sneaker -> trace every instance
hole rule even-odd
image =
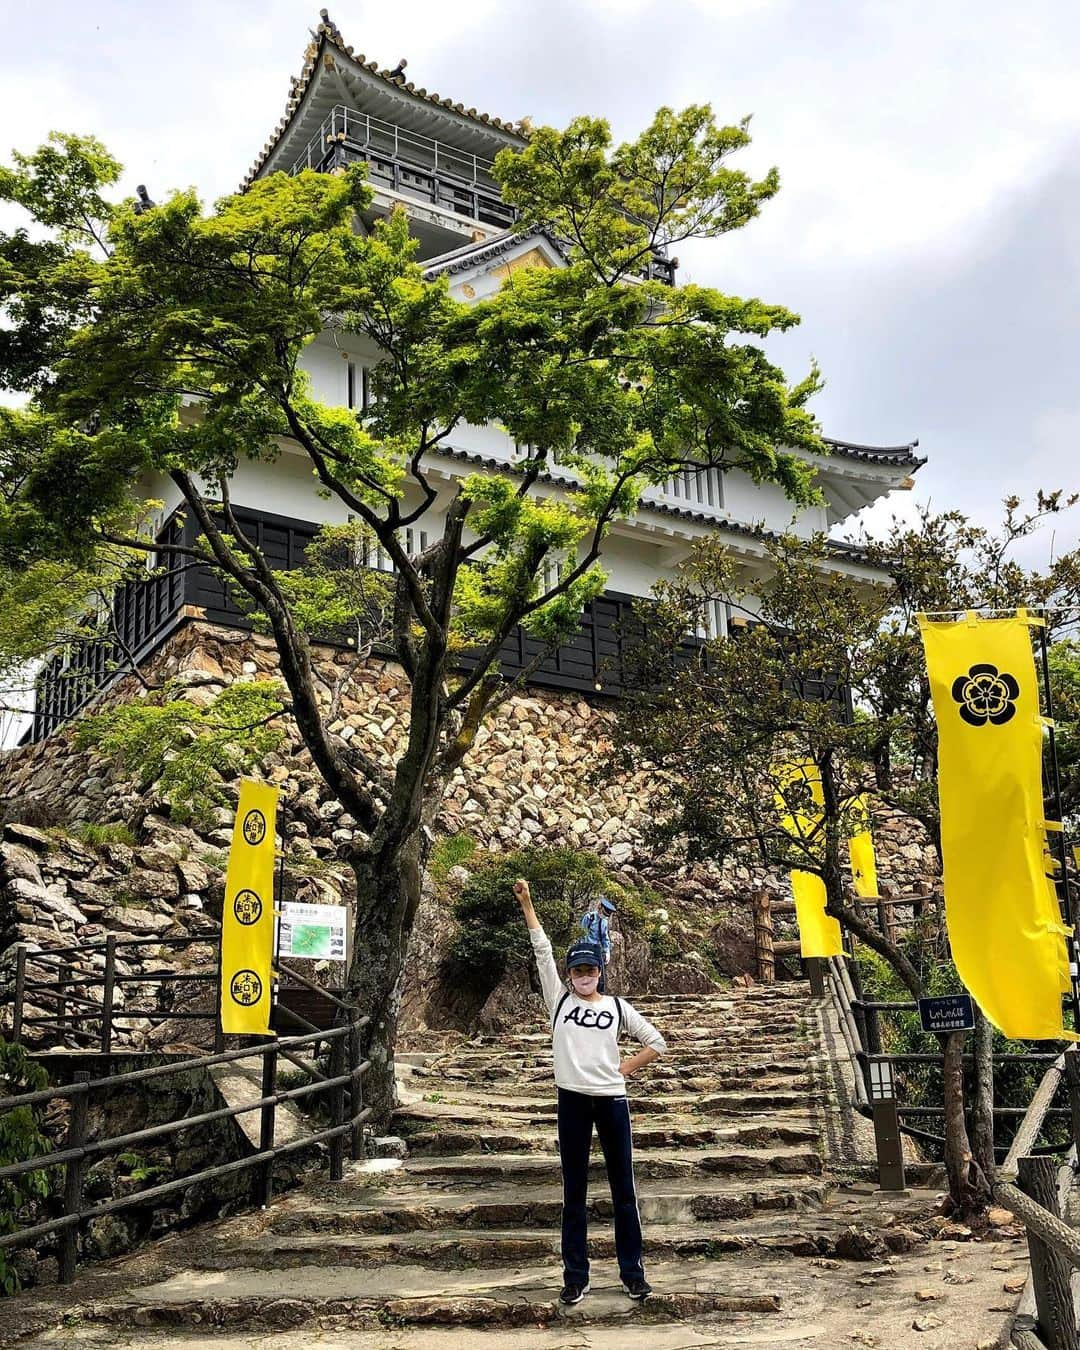
[[[624,1286],[628,1296],[631,1300],[644,1302],[652,1292],[651,1286],[642,1278],[628,1282]]]
[[[589,1282],[582,1285],[570,1282],[564,1285],[560,1295],[560,1303],[567,1306],[571,1306],[581,1302],[585,1294],[589,1292]]]

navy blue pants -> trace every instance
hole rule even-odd
[[[582,1285],[588,1281],[589,1267],[586,1243],[589,1156],[594,1125],[603,1153],[612,1197],[616,1248],[620,1276],[624,1283],[644,1278],[642,1262],[642,1235],[633,1175],[631,1129],[627,1097],[592,1096],[558,1088],[558,1135],[563,1181],[562,1254],[565,1282]]]

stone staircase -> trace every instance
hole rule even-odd
[[[866,1256],[879,1263],[920,1241],[903,1220],[913,1200],[873,1198],[873,1183],[842,1187],[828,1173],[823,1140],[833,1134],[832,1070],[806,986],[796,983],[703,995],[641,997],[633,1002],[666,1035],[670,1055],[630,1085],[647,1275],[656,1293],[643,1306],[629,1302],[619,1284],[602,1163],[594,1161],[590,1208],[592,1292],[572,1310],[558,1305],[560,1190],[549,1038],[541,1019],[520,1035],[492,1038],[422,1037],[402,1055],[405,1078],[395,1129],[409,1144],[407,1160],[377,1159],[349,1166],[343,1184],[318,1181],[277,1200],[265,1213],[227,1220],[195,1235],[181,1233],[149,1249],[135,1278],[136,1259],[118,1263],[114,1289],[106,1266],[92,1287],[74,1290],[75,1321],[32,1344],[77,1343],[171,1346],[202,1344],[212,1328],[214,1345],[398,1347],[492,1350],[518,1346],[663,1347],[837,1345],[835,1308],[866,1306]]]

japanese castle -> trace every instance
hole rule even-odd
[[[519,267],[565,265],[559,241],[542,231],[517,233],[514,210],[502,200],[491,169],[497,151],[524,147],[531,132],[527,121],[504,121],[406,80],[405,63],[387,70],[347,45],[324,9],[281,119],[242,185],[277,172],[334,171],[356,160],[365,161],[373,190],[372,217],[404,207],[429,276],[446,275],[453,296],[466,300],[490,295]],[[750,582],[766,572],[761,532],[792,530],[803,536],[830,529],[893,490],[911,486],[911,475],[923,463],[914,444],[874,447],[828,439],[829,456],[813,456],[823,503],[797,512],[776,483],[756,484],[740,470],[684,473],[647,492],[635,517],[614,526],[603,556],[609,588],[583,615],[581,632],[534,673],[534,684],[589,693],[617,693],[621,617],[687,557],[696,541],[713,533],[723,539]],[[100,639],[72,647],[49,661],[38,676],[36,708],[29,739],[40,740],[86,705],[122,669],[125,651],[144,658],[186,622],[205,621],[243,628],[249,626],[220,580],[208,571],[163,563],[157,574],[121,587],[112,608],[120,643]],[[317,496],[306,458],[285,452],[273,463],[241,462],[232,484],[232,500],[238,516],[277,568],[295,567],[321,524],[346,519],[343,504]],[[362,411],[369,396],[369,374],[379,351],[346,332],[327,330],[309,347],[304,359],[316,398]],[[502,469],[516,457],[508,435],[493,426],[471,426],[424,466],[429,479],[448,481],[484,467]],[[192,541],[195,525],[180,512],[179,490],[166,478],[145,483],[147,497],[165,502],[158,538]],[[855,548],[835,545],[835,566],[870,581],[878,577]],[[520,669],[532,659],[531,640],[520,632],[503,648],[504,669]],[[677,261],[657,256],[650,265],[650,276],[675,286]],[[703,636],[727,632],[727,608],[718,602],[706,619]],[[536,490],[556,495],[573,484],[554,475]],[[418,529],[406,548],[424,548],[428,534]],[[389,568],[386,557],[372,555],[367,565]]]

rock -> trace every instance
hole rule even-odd
[[[0,872],[6,880],[22,879],[39,886],[44,884],[34,851],[24,844],[12,842],[0,846]]]
[[[126,889],[140,900],[176,900],[180,892],[179,880],[170,860],[168,870],[158,872],[154,871],[137,870],[131,873],[126,882]]]
[[[197,893],[204,891],[209,886],[209,872],[203,863],[191,858],[186,858],[177,862],[176,867],[180,880],[182,891]]]
[[[10,842],[24,844],[38,852],[50,852],[55,848],[56,842],[52,837],[41,830],[34,827],[16,822],[10,822],[3,827],[3,840]]]
[[[1016,1222],[1015,1215],[1009,1210],[999,1207],[990,1207],[987,1213],[987,1219],[991,1226],[1000,1227],[1011,1225]]]
[[[886,1245],[880,1234],[871,1229],[850,1225],[837,1237],[835,1249],[837,1256],[843,1259],[861,1261],[880,1260],[887,1250]]]
[[[16,878],[7,885],[7,895],[12,902],[26,906],[35,914],[44,913],[67,920],[70,924],[85,924],[87,920],[86,915],[74,905],[57,889],[34,884],[22,878]]]
[[[397,1136],[379,1136],[372,1140],[372,1156],[380,1158],[393,1158],[404,1159],[408,1154],[408,1147],[404,1139]]]
[[[149,935],[159,933],[169,925],[160,916],[149,910],[133,906],[114,907],[109,917],[111,928]]]
[[[106,1214],[90,1220],[87,1226],[85,1241],[87,1248],[99,1259],[111,1257],[129,1249],[133,1243],[134,1236],[128,1224],[115,1214]]]
[[[914,1330],[922,1332],[938,1329],[944,1325],[943,1320],[935,1314],[930,1313],[921,1315],[915,1318],[912,1324]]]

